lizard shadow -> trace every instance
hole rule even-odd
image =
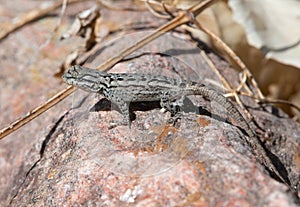
[[[156,108],[161,108],[160,106],[160,102],[158,101],[145,101],[143,102],[134,102],[130,103],[129,108],[130,121],[132,121],[136,119],[136,115],[135,115],[134,111],[148,111],[152,110]],[[117,105],[114,103],[105,98],[102,98],[89,110],[90,112],[107,111],[117,110],[120,114],[121,112]]]
[[[188,98],[186,97],[183,101],[183,105],[184,106],[180,107],[180,111],[186,113],[193,113],[195,114],[208,116],[219,121],[224,121],[222,122],[231,123],[227,121],[227,120],[220,116],[216,114],[212,113],[200,106],[198,106],[194,105],[192,101]],[[136,118],[134,111],[150,111],[154,109],[161,108],[160,101],[142,101],[138,102],[132,102],[129,104],[130,120],[131,121],[135,120]],[[115,110],[121,113],[117,105],[105,98],[101,98],[95,105],[91,107],[89,111],[91,112],[106,111],[110,111]]]
[[[286,183],[290,186],[291,186],[291,183],[288,177],[288,173],[285,167],[278,157],[266,148],[264,144],[262,144],[262,146],[265,150],[267,155],[270,159],[273,164],[278,170],[280,173],[280,174]],[[273,172],[267,169],[271,176],[277,180],[277,181],[282,182],[280,178]],[[260,140],[259,141],[262,143]]]
[[[288,175],[289,175],[287,170],[286,168],[280,159],[274,154],[266,147],[264,142],[261,141],[261,139],[258,139],[261,145],[264,149],[267,155],[270,159],[274,166],[277,168],[285,182],[290,186],[291,186],[291,182],[289,179]],[[252,110],[263,111],[270,113],[278,117],[279,118],[284,118],[280,111],[276,107],[270,106],[269,106],[268,110],[265,106],[255,107],[247,106],[247,108],[251,108]],[[252,122],[255,126],[260,132],[257,133],[257,136],[264,136],[263,133],[266,130],[254,119],[253,118]],[[272,177],[276,179],[277,181],[282,182],[282,180],[273,172],[266,168],[266,169]],[[239,127],[243,132],[245,134],[247,134],[244,130]]]
[[[180,111],[187,113],[193,113],[210,117],[216,120],[220,121],[236,126],[244,134],[248,136],[247,132],[242,128],[223,117],[217,114],[211,112],[204,108],[200,106],[196,106],[190,99],[186,97],[183,101],[183,104]],[[134,111],[150,111],[154,109],[161,108],[160,101],[143,101],[139,102],[133,102],[129,104],[130,120],[131,121],[135,120],[136,118]],[[275,167],[280,171],[282,176],[287,184],[291,185],[290,181],[288,177],[288,173],[282,162],[281,162],[279,158],[266,148],[264,144],[259,140],[261,144],[270,158]],[[101,98],[89,111],[91,112],[106,111],[110,111],[115,110],[121,113],[117,105],[105,98]],[[277,180],[283,182],[276,175],[276,174],[266,168],[270,175]],[[257,123],[254,124],[257,125]]]

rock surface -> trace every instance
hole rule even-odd
[[[155,103],[131,104],[134,114],[131,129],[126,126],[113,126],[123,118],[110,103],[97,94],[92,94],[77,90],[73,95],[20,130],[0,142],[1,160],[1,173],[0,206],[179,206],[297,206],[297,200],[288,187],[272,178],[264,168],[257,162],[248,145],[241,140],[246,135],[238,128],[238,124],[226,116],[226,112],[221,106],[198,97],[188,97],[185,111],[195,111],[200,114],[186,113],[174,128],[165,124],[169,116],[168,112],[162,112]],[[196,43],[180,32],[165,35],[129,57],[127,61],[117,64],[110,72],[152,73],[201,82],[216,88],[221,92],[212,82],[220,82],[215,74],[205,62]],[[0,106],[5,121],[18,116],[49,97],[55,91],[63,87],[60,81],[51,77],[54,60],[57,66],[60,61],[55,57],[41,61],[40,53],[36,58],[36,68],[46,68],[38,73],[42,78],[33,83],[34,75],[28,75],[25,59],[12,53],[8,56],[17,58],[16,64],[10,57],[5,61],[0,61],[1,73],[1,104],[5,98],[7,103]],[[288,172],[291,183],[299,188],[299,159],[300,126],[276,108],[259,106],[250,99],[243,99],[260,127],[259,136],[266,146],[282,163]],[[87,66],[95,67],[151,31],[146,31],[126,35],[98,45],[99,53],[91,59]],[[233,86],[238,86],[238,75],[228,64],[214,54],[206,51],[217,67]],[[14,34],[0,44],[13,51],[19,49],[24,51],[24,45],[11,45],[17,34]],[[66,43],[64,52],[71,51],[71,46]],[[41,29],[40,22],[31,25]],[[21,103],[31,106],[19,109]],[[12,71],[25,70],[27,73],[16,73]],[[1,60],[6,55],[2,51]],[[49,88],[57,89],[50,92]],[[12,98],[8,94],[15,94]],[[112,18],[125,18],[113,16]],[[227,117],[231,122],[226,122]],[[108,12],[106,18],[110,17]]]

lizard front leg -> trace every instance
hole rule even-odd
[[[115,124],[125,125],[128,125],[130,129],[131,125],[130,120],[129,106],[129,103],[123,100],[118,94],[113,92],[114,91],[110,91],[110,92],[103,93],[106,98],[115,104],[116,104],[120,111],[123,116],[123,120],[120,122]]]

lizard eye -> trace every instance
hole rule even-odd
[[[73,77],[77,77],[79,74],[77,70],[76,71],[76,66],[72,66],[69,70],[68,73]]]

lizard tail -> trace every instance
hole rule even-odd
[[[193,91],[194,95],[200,95],[210,100],[210,101],[214,101],[221,105],[221,106],[225,108],[230,117],[236,121],[239,125],[239,126],[245,130],[249,137],[253,137],[257,136],[255,134],[250,127],[250,126],[247,121],[246,121],[242,115],[230,100],[229,100],[225,97],[214,90],[206,87],[202,85],[198,85],[198,86],[193,87]]]
[[[236,121],[237,121],[240,127],[244,129],[247,134],[248,134],[249,138],[245,138],[245,140],[249,145],[256,155],[259,162],[276,175],[281,181],[285,183],[289,186],[290,182],[282,177],[282,176],[274,165],[271,160],[268,156],[265,149],[263,147],[261,142],[254,131],[252,130],[250,126],[247,122],[242,115],[234,105],[234,104],[222,95],[215,91],[215,90],[208,88],[203,85],[197,84],[193,84],[195,85],[191,86],[194,95],[199,95],[203,96],[203,97],[216,102],[225,108],[230,116]]]

